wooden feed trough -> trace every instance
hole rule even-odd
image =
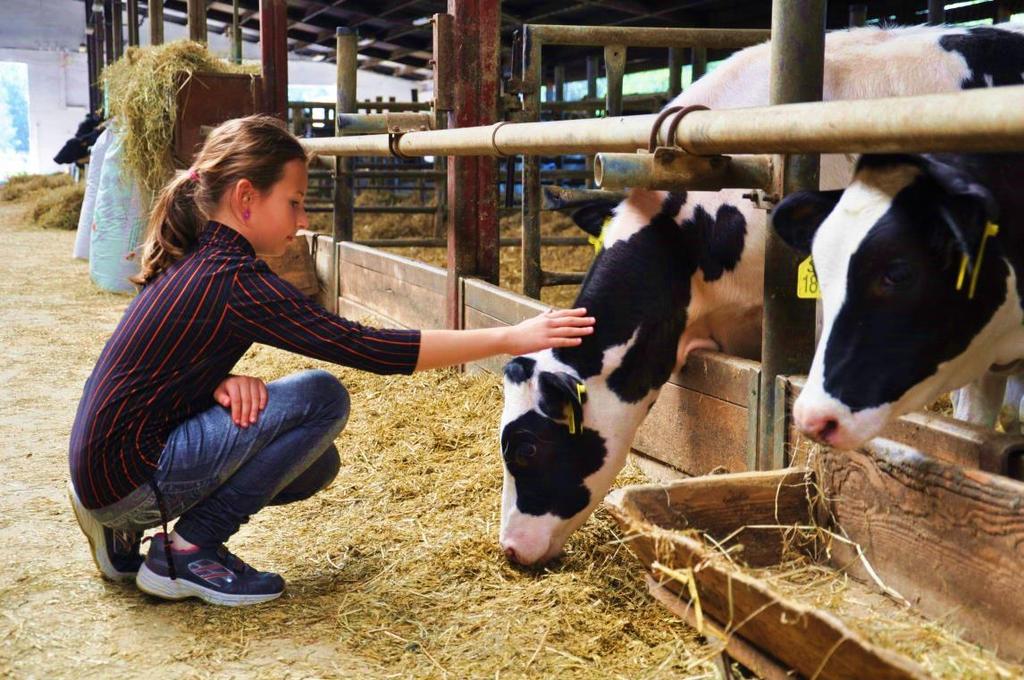
[[[788,671],[816,678],[930,678],[922,667],[905,656],[873,643],[842,617],[791,599],[731,562],[755,569],[777,565],[785,556],[787,547],[817,556],[821,564],[856,579],[843,596],[861,603],[863,618],[905,615],[896,598],[881,594],[880,584],[906,598],[921,615],[955,624],[965,639],[988,647],[1007,660],[1024,661],[1024,575],[1020,568],[1024,531],[1024,484],[939,461],[897,444],[878,439],[870,448],[849,453],[823,449],[814,457],[814,470],[803,468],[712,476],[660,485],[633,486],[611,492],[605,503],[624,531],[626,543],[648,569],[654,595],[696,625],[696,603],[711,630],[725,631],[725,650],[765,677],[784,677]],[[818,536],[837,537],[825,552],[796,527],[813,527]],[[723,557],[715,542],[733,557]],[[693,590],[682,582],[692,578]]]

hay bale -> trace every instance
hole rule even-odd
[[[46,229],[76,230],[84,198],[85,188],[81,183],[61,186],[37,193],[35,205],[32,211],[32,219],[37,226]]]
[[[259,65],[236,65],[215,57],[202,43],[180,40],[153,47],[129,47],[123,57],[103,70],[101,78],[108,91],[109,115],[117,119],[119,132],[124,138],[123,164],[129,175],[138,180],[144,188],[155,193],[171,176],[174,168],[172,158],[172,139],[177,110],[177,92],[194,73],[242,73],[254,76],[260,73]]]
[[[40,193],[47,192],[53,189],[74,185],[74,181],[67,173],[54,173],[45,175],[33,174],[12,175],[0,188],[0,201],[30,204],[34,202]]]

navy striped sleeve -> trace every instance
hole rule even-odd
[[[234,335],[245,341],[262,343],[314,358],[379,374],[409,374],[414,371],[419,355],[420,331],[373,329],[332,314],[287,282],[275,275],[264,262],[255,259],[239,269],[235,275],[228,302],[228,324]]]

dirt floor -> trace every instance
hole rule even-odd
[[[708,648],[646,595],[635,560],[617,542],[610,520],[600,512],[570,543],[566,557],[546,571],[511,568],[495,547],[501,473],[493,443],[501,400],[496,379],[435,371],[410,378],[379,378],[332,367],[353,392],[354,413],[338,444],[344,464],[336,484],[311,501],[263,512],[230,542],[236,553],[260,567],[280,571],[289,588],[279,601],[238,611],[194,603],[162,603],[99,579],[65,497],[67,439],[83,383],[129,298],[98,292],[88,280],[87,263],[70,259],[74,233],[29,228],[21,210],[0,204],[0,335],[5,359],[0,366],[0,535],[5,563],[0,572],[0,677],[337,677],[357,674],[368,677],[712,677]],[[268,379],[322,364],[257,346],[244,358],[238,371]],[[624,479],[639,479],[634,469]]]

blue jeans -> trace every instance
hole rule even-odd
[[[244,429],[233,423],[229,409],[217,405],[180,424],[169,436],[153,479],[160,493],[158,498],[150,485],[143,486],[111,506],[92,511],[100,522],[115,529],[138,531],[161,525],[160,501],[164,504],[167,519],[180,518],[174,530],[184,539],[199,546],[213,547],[227,541],[249,517],[268,505],[289,503],[307,498],[331,483],[339,470],[340,460],[333,442],[347,422],[350,405],[348,393],[338,379],[326,371],[310,369],[267,384],[268,404],[258,417],[257,422]]]

